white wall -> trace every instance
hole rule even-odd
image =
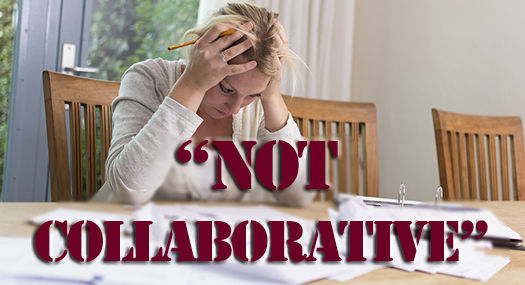
[[[484,115],[517,115],[524,118],[525,112],[525,0],[446,0],[432,1],[410,0],[356,0],[355,27],[352,79],[352,101],[374,102],[377,108],[379,149],[380,195],[384,197],[396,197],[400,182],[405,182],[407,189],[407,199],[433,200],[439,181],[431,108],[438,108],[448,111]]]

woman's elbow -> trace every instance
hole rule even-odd
[[[141,205],[146,203],[150,201],[153,195],[152,195],[151,191],[146,191],[140,189],[145,187],[140,187],[131,183],[125,183],[124,179],[116,172],[110,172],[108,176],[108,180],[111,191],[113,191],[122,203],[126,204],[137,205]]]
[[[128,204],[136,206],[145,204],[150,201],[150,197],[146,197],[141,193],[132,190],[126,189],[127,190],[117,191],[117,194],[123,202],[124,204]]]

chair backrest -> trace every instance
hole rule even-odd
[[[333,188],[327,190],[324,196],[324,200],[331,200],[339,193],[349,193],[377,197],[379,192],[377,126],[376,109],[374,103],[363,103],[330,101],[287,96],[283,95],[287,107],[298,125],[302,135],[308,137],[316,137],[323,136],[328,139],[335,134],[339,142],[339,150],[335,174],[328,163],[330,179],[335,184]],[[321,200],[323,195],[318,193],[316,199]]]
[[[478,116],[453,113],[432,109],[439,168],[440,182],[444,192],[444,198],[452,200],[461,199],[499,200],[501,187],[501,200],[525,200],[525,152],[522,122],[520,117]],[[512,177],[512,186],[509,182]]]
[[[105,163],[111,139],[111,121],[110,106],[113,100],[117,97],[120,83],[86,78],[47,71],[43,71],[43,80],[50,169],[51,189],[51,197],[53,201],[86,200],[93,196],[105,181]]]

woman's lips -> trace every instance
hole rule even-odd
[[[223,112],[218,109],[216,109],[218,113],[222,116],[226,117],[230,115],[228,112]]]

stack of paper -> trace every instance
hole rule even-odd
[[[506,226],[489,211],[478,209],[462,210],[458,208],[448,211],[438,207],[424,207],[423,204],[416,206],[394,207],[384,206],[378,207],[366,205],[361,198],[354,197],[348,199],[340,205],[339,212],[330,210],[330,216],[334,222],[341,221],[413,221],[412,231],[416,231],[415,221],[458,221],[459,228],[464,220],[471,220],[474,224],[480,220],[485,220],[488,225],[487,236],[498,236],[509,239],[509,235],[519,235]],[[484,239],[478,240],[471,238],[463,240],[459,236],[454,237],[454,248],[460,250],[459,262],[428,262],[429,243],[427,239],[421,238],[417,247],[416,256],[414,262],[405,262],[401,254],[401,249],[393,245],[398,245],[395,234],[391,234],[390,238],[392,262],[387,263],[389,266],[411,272],[416,270],[432,274],[439,273],[483,281],[487,281],[510,262],[510,258],[485,254],[481,249],[491,248],[492,244]],[[374,248],[374,239],[365,232],[364,237],[365,258],[373,259],[373,252],[369,250]],[[445,259],[453,253],[445,249]],[[346,233],[340,240],[347,238]]]
[[[0,259],[5,264],[10,257],[10,262],[0,271],[0,284],[8,280],[17,284],[37,284],[50,281],[71,283],[106,284],[165,284],[177,282],[184,285],[189,283],[190,268],[172,263],[162,263],[154,264],[149,262],[131,263],[124,264],[120,263],[103,262],[103,254],[93,261],[88,263],[76,262],[68,256],[57,263],[47,263],[39,259],[32,249],[31,239],[27,238],[0,238],[0,249],[1,253],[13,251],[8,248],[16,245],[25,250],[23,254],[6,256],[2,255]],[[57,250],[61,249],[59,234],[55,230],[51,235],[50,244],[55,254],[50,255],[58,257]],[[121,241],[122,253],[132,244],[132,240],[124,237]]]
[[[322,256],[316,253],[317,262],[311,263],[306,262],[295,264],[291,261],[280,263],[267,262],[268,256],[268,253],[255,263],[242,263],[232,258],[223,264],[219,265],[215,264],[207,265],[212,268],[221,268],[221,271],[229,272],[233,276],[245,275],[250,276],[251,280],[257,280],[267,284],[268,282],[280,284],[302,284],[325,278],[329,278],[333,280],[343,282],[384,267],[383,265],[370,262],[356,263],[337,262],[332,264],[321,262]],[[304,253],[308,253],[316,230],[316,222],[289,215],[266,206],[246,207],[215,207],[193,206],[158,206],[160,210],[173,219],[185,220],[189,226],[197,220],[214,220],[227,222],[233,228],[242,221],[251,220],[259,222],[269,235],[268,221],[294,221],[300,224],[303,230],[303,235],[298,241],[303,247]],[[249,234],[246,243],[251,243]]]
[[[183,284],[302,284],[321,279],[330,278],[334,280],[345,281],[383,267],[369,262],[356,264],[347,264],[343,262],[334,264],[325,264],[320,262],[321,258],[316,252],[317,262],[295,264],[291,262],[273,263],[267,261],[267,254],[255,263],[241,263],[232,256],[226,262],[186,263],[175,262],[176,256],[170,252],[171,261],[154,264],[150,262],[132,263],[106,263],[102,261],[104,252],[95,260],[88,263],[75,262],[68,256],[58,263],[47,263],[40,260],[32,249],[31,238],[0,238],[0,253],[9,252],[0,256],[0,265],[4,265],[0,271],[0,284],[51,284],[59,282],[63,284],[166,284],[170,283]],[[306,220],[277,211],[265,206],[251,207],[211,207],[189,206],[158,206],[152,203],[139,208],[131,217],[112,215],[114,214],[59,209],[31,219],[32,223],[39,224],[48,220],[68,220],[68,226],[79,220],[91,220],[101,225],[104,220],[124,220],[123,233],[132,234],[131,220],[147,220],[153,222],[150,232],[150,255],[157,251],[159,246],[165,246],[166,238],[170,230],[170,223],[175,220],[186,221],[194,255],[198,254],[195,239],[197,232],[195,221],[214,220],[228,222],[233,229],[239,222],[246,220],[258,221],[269,232],[267,221],[296,221],[303,227],[304,235],[299,241],[307,252],[315,229],[314,221]],[[51,256],[57,257],[64,248],[64,239],[58,231],[52,229],[50,240]],[[133,242],[131,237],[124,235],[121,239],[121,256],[125,256]],[[5,251],[13,248],[22,248],[27,250]],[[247,243],[251,242],[248,237]]]
[[[265,255],[258,261],[251,263],[240,262],[232,255],[226,262],[187,263],[175,262],[176,254],[170,253],[172,261],[155,264],[150,262],[130,263],[103,263],[104,252],[95,261],[88,263],[77,263],[68,256],[58,263],[47,263],[40,261],[33,249],[30,238],[0,238],[0,284],[52,284],[58,282],[75,284],[79,283],[100,284],[164,284],[169,283],[192,284],[302,284],[325,278],[341,282],[349,280],[374,270],[388,266],[410,272],[419,271],[434,274],[438,273],[484,281],[488,280],[510,261],[508,257],[490,256],[477,249],[491,247],[489,242],[470,239],[462,240],[458,237],[454,241],[454,247],[460,250],[459,262],[428,262],[428,240],[422,238],[418,244],[415,261],[406,263],[399,249],[396,236],[392,234],[390,238],[392,262],[373,263],[375,241],[373,236],[368,236],[365,230],[363,249],[368,262],[345,262],[348,239],[346,235],[334,234],[342,261],[331,263],[320,262],[323,256],[315,251],[316,263],[268,262],[270,241]],[[223,221],[229,223],[232,229],[242,221],[251,220],[259,222],[270,236],[267,221],[296,221],[303,227],[303,237],[298,241],[303,247],[303,253],[309,253],[317,223],[280,212],[265,206],[243,207],[162,206],[151,203],[136,210],[132,216],[126,216],[103,213],[59,209],[31,219],[32,223],[39,224],[48,220],[68,220],[68,226],[78,220],[91,220],[101,225],[104,220],[125,220],[122,230],[124,234],[121,239],[121,256],[125,256],[133,242],[131,221],[143,220],[154,222],[150,228],[150,256],[154,255],[160,246],[164,247],[171,228],[171,221],[186,221],[194,256],[198,256],[196,221]],[[485,219],[489,225],[488,235],[498,220],[489,212],[483,211],[475,213],[457,211],[452,214],[445,211],[437,212],[421,207],[368,207],[359,198],[351,198],[340,205],[339,211],[329,211],[335,232],[337,221],[377,221],[384,220],[391,221],[440,220]],[[64,248],[64,239],[58,231],[52,230],[50,239],[52,256],[56,257]],[[251,246],[251,236],[247,233],[247,246]],[[316,247],[322,247],[319,238]]]

